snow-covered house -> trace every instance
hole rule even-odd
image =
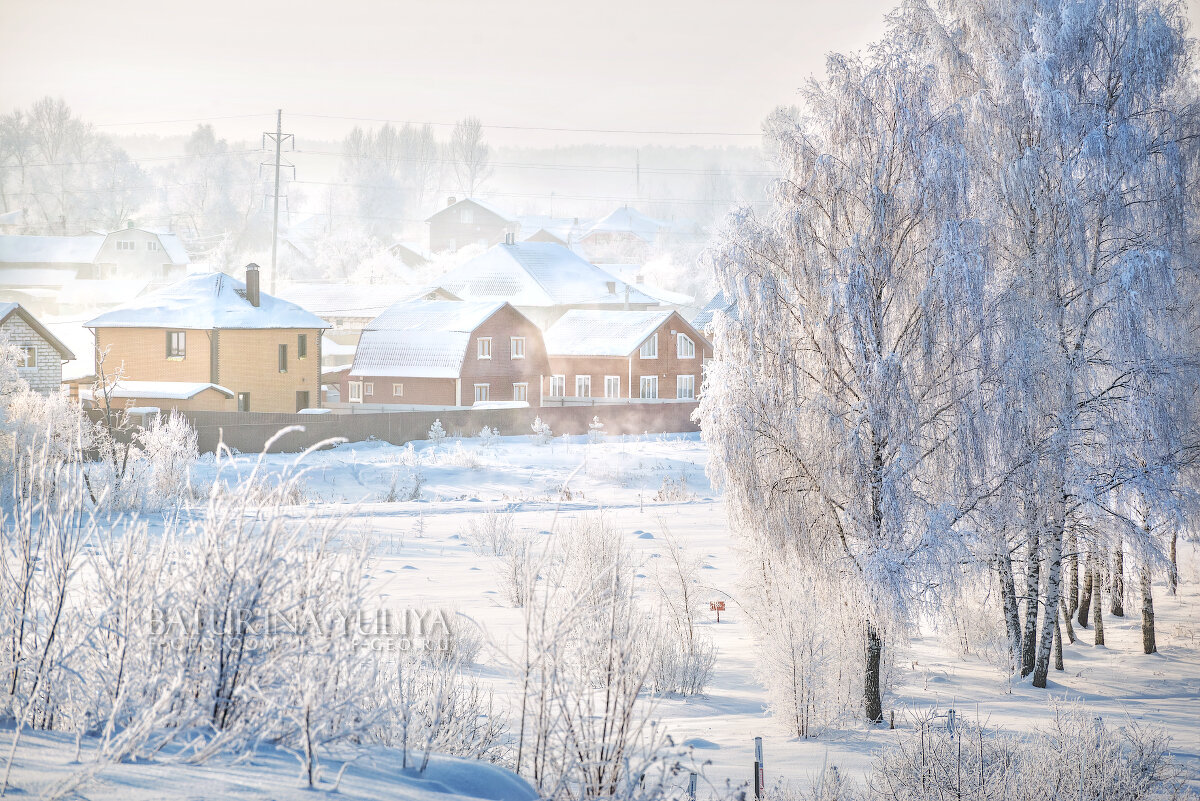
[[[445,207],[427,218],[429,229],[429,251],[434,252],[453,252],[469,245],[477,244],[488,247],[504,241],[507,234],[515,234],[520,224],[516,217],[482,200],[475,198],[466,198],[459,200],[450,196]]]
[[[628,206],[623,206],[601,219],[580,235],[579,242],[589,260],[599,263],[640,263],[645,261],[663,229],[667,227],[666,223],[648,216]]]
[[[90,320],[86,325],[94,331],[97,345],[97,373],[104,354],[103,373],[111,377],[119,371],[123,382],[153,382],[165,406],[184,409],[196,408],[196,394],[178,398],[200,385],[213,385],[225,399],[218,403],[212,392],[205,396],[205,408],[216,404],[221,410],[291,412],[320,404],[321,336],[330,324],[298,305],[260,292],[258,266],[248,265],[245,283],[222,273],[197,274]]]
[[[349,365],[364,327],[395,303],[413,297],[413,286],[385,284],[313,283],[291,283],[279,291],[279,296],[315,314],[328,322],[332,327],[325,333],[322,350],[322,366],[327,369]]]
[[[597,400],[695,400],[702,382],[704,361],[713,357],[712,344],[675,311],[571,310],[545,332],[544,339],[549,361],[549,372],[543,387],[546,403],[591,403]]]
[[[415,300],[395,304],[365,327],[352,366],[341,381],[340,398],[351,404],[439,406],[470,406],[483,403],[507,402],[540,406],[538,387],[548,366],[540,328],[506,302],[423,301]]]
[[[526,242],[507,242],[493,247],[443,276],[438,284],[465,300],[507,301],[544,329],[570,309],[627,309],[642,310],[658,306],[655,300],[585,260],[568,248],[552,243]]]
[[[711,338],[713,331],[713,322],[716,315],[721,314],[736,316],[737,312],[736,301],[728,298],[723,291],[718,291],[708,303],[692,318],[692,323],[698,330],[702,331]]]
[[[33,390],[45,394],[61,391],[63,362],[72,360],[76,357],[63,343],[31,314],[17,302],[0,303],[0,344],[15,347],[18,353],[17,372]]]
[[[539,215],[523,215],[518,218],[520,227],[517,237],[521,241],[554,243],[570,247],[577,241],[580,235],[594,224],[595,220],[575,217],[567,218]]]

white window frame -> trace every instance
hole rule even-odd
[[[677,358],[684,359],[688,359],[695,358],[695,342],[684,333],[677,333]]]
[[[348,403],[363,403],[363,382],[359,381],[348,381]]]
[[[460,208],[460,224],[474,224],[474,209],[469,207]]]
[[[490,397],[490,384],[486,383],[478,384],[474,384],[474,403],[488,402]]]
[[[518,382],[513,384],[513,401],[528,401],[528,382]]]
[[[658,376],[640,376],[639,387],[639,397],[642,399],[658,399]],[[653,394],[647,394],[648,387]]]
[[[167,360],[182,360],[186,359],[186,330],[168,330],[168,337]],[[175,346],[175,340],[178,336],[179,346],[177,350]]]
[[[561,397],[565,396],[565,374],[561,374],[557,375],[551,375],[550,378],[549,396],[554,397]],[[559,391],[555,393],[556,385]]]
[[[524,359],[525,355],[526,337],[510,337],[510,359]]]
[[[695,389],[695,376],[692,374],[681,374],[677,376],[677,399],[686,399],[693,400],[696,398]]]
[[[159,250],[159,246],[157,242],[153,241],[147,241],[147,251],[155,251]]]
[[[620,398],[620,383],[621,377],[618,375],[605,375],[605,398]]]
[[[481,360],[490,360],[492,357],[492,337],[479,337],[477,340],[477,358]]]
[[[639,357],[642,359],[658,359],[657,335],[656,331],[652,336],[642,343],[639,349]]]
[[[363,393],[364,397],[374,397],[374,382],[364,382],[363,387]]]
[[[591,398],[591,376],[590,375],[576,375],[575,388],[575,397]],[[581,388],[584,390],[582,393]]]
[[[403,397],[404,391],[404,387],[403,383],[393,383],[392,388],[392,393],[393,397]]]
[[[19,369],[32,370],[37,369],[37,359],[36,344],[19,345],[18,347],[22,354],[22,362],[18,365]]]

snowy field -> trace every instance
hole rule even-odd
[[[517,695],[494,650],[514,648],[521,616],[502,596],[498,558],[476,555],[462,535],[487,509],[511,512],[518,531],[547,538],[577,516],[602,510],[634,550],[640,592],[652,593],[649,577],[668,531],[702,560],[704,625],[718,648],[713,676],[703,696],[659,698],[656,713],[676,742],[688,745],[701,769],[701,798],[749,782],[755,736],[764,738],[767,782],[808,786],[827,764],[854,775],[863,772],[875,750],[894,740],[894,733],[851,725],[805,741],[791,737],[765,713],[766,692],[755,676],[755,645],[738,602],[739,567],[722,500],[705,478],[707,451],[697,434],[610,438],[591,444],[584,438],[557,438],[542,446],[525,437],[499,438],[488,446],[476,439],[402,448],[375,442],[346,443],[308,456],[303,480],[304,514],[349,514],[352,531],[368,538],[375,552],[370,579],[381,606],[451,609],[476,621],[488,641],[477,667],[503,706]],[[1027,681],[1014,681],[981,658],[959,655],[951,634],[923,630],[898,655],[894,688],[884,707],[904,729],[915,715],[938,706],[992,724],[1024,731],[1046,722],[1053,713],[1052,699],[1078,699],[1112,725],[1154,724],[1170,733],[1174,753],[1200,789],[1200,578],[1195,550],[1183,549],[1181,593],[1173,598],[1156,586],[1160,653],[1143,656],[1137,613],[1106,620],[1108,646],[1099,648],[1081,643],[1065,646],[1066,672],[1052,674],[1050,692],[1032,689]],[[127,798],[130,785],[157,788],[149,797],[211,797],[282,798],[298,786],[291,757],[264,754],[239,767],[110,766],[89,787],[88,798]],[[20,786],[23,771],[56,774],[75,745],[70,737],[29,732],[15,774]],[[361,760],[348,768],[340,793],[347,798],[394,797],[382,791],[388,760]],[[279,475],[295,468],[295,455],[265,456],[261,469]],[[194,471],[196,480],[212,480],[212,458],[206,456]],[[424,788],[408,782],[396,797],[421,798]],[[258,457],[237,456],[233,467],[248,474]],[[727,602],[719,624],[706,607],[709,600]],[[194,781],[209,789],[191,795],[183,785]],[[447,784],[450,792],[472,792]],[[1091,630],[1077,630],[1090,642]]]

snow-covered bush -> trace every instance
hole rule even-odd
[[[159,415],[137,436],[144,465],[142,477],[144,492],[143,506],[147,508],[167,508],[192,500],[193,495],[189,472],[199,455],[196,432],[187,419],[173,410],[168,416]]]
[[[436,447],[446,438],[447,434],[439,418],[434,421],[428,432],[427,437]]]
[[[682,474],[676,479],[669,476],[664,476],[660,487],[653,499],[658,502],[677,503],[685,502],[691,498],[688,488],[686,475]]]
[[[594,416],[592,420],[589,424],[588,438],[589,442],[594,444],[603,441],[605,434],[605,429],[603,424],[598,416]]]
[[[475,554],[481,556],[485,555],[502,556],[506,551],[515,533],[515,519],[512,512],[502,508],[492,508],[470,518],[462,535]]]
[[[477,435],[483,448],[489,449],[494,447],[497,441],[499,434],[497,429],[484,425]]]
[[[540,417],[536,417],[531,425],[533,442],[538,445],[547,445],[551,440],[553,435],[551,428],[547,423],[543,422]]]
[[[523,532],[512,536],[508,539],[502,552],[498,554],[500,561],[499,573],[500,577],[501,591],[507,601],[514,607],[524,607],[529,600],[533,587],[537,580],[537,572],[533,562],[533,538],[527,533]]]
[[[383,502],[389,503],[413,501],[421,499],[421,490],[426,480],[424,474],[418,466],[410,466],[401,464],[393,469],[389,488],[382,498]]]
[[[703,603],[700,597],[700,580],[701,560],[688,550],[664,526],[663,535],[665,552],[653,572],[662,612],[659,619],[663,631],[657,639],[658,653],[650,679],[652,688],[657,692],[689,695],[702,693],[711,675],[716,656],[716,649],[710,636],[698,629],[700,609]]]

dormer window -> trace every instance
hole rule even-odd
[[[477,341],[477,359],[492,359],[492,339],[489,337],[480,337]]]
[[[639,356],[643,359],[658,359],[657,340],[657,332],[641,344],[639,351]]]

